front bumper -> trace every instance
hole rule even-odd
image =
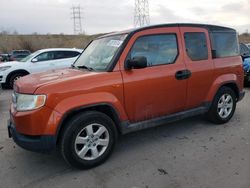
[[[6,81],[6,76],[1,74],[0,77],[0,83],[5,83]]]
[[[13,138],[14,142],[21,147],[27,150],[38,152],[49,152],[55,149],[56,147],[56,140],[55,136],[44,135],[42,136],[32,136],[21,134],[17,132],[14,124],[9,120],[8,123],[8,133],[10,138]]]

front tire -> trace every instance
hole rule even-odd
[[[15,81],[16,81],[20,78],[26,75],[27,74],[21,73],[14,73],[12,76],[11,74],[8,84],[11,89],[13,89],[13,88]]]
[[[228,122],[232,117],[235,111],[236,105],[236,95],[235,93],[231,88],[223,86],[224,87],[221,87],[215,96],[211,106],[207,114],[207,118],[212,122],[216,124],[222,124]]]
[[[9,85],[5,83],[2,83],[1,85],[2,89],[9,89]]]
[[[103,163],[109,157],[112,152],[116,142],[117,135],[117,131],[114,123],[111,118],[106,115],[102,113],[93,111],[89,111],[75,116],[66,124],[66,128],[63,132],[61,139],[60,145],[61,153],[64,159],[71,165],[77,168],[82,169],[86,169],[94,167]]]

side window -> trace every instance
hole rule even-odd
[[[208,50],[207,46],[206,37],[205,33],[201,32],[186,32],[188,33],[184,33],[185,45],[187,54],[193,62],[194,61],[204,60],[208,59]]]
[[[80,53],[79,52],[71,51],[56,51],[54,52],[55,56],[54,58],[57,59],[70,58],[78,56]]]
[[[177,39],[175,34],[165,34],[163,35],[154,35],[144,36],[137,39],[132,48],[129,55],[131,59],[137,56],[143,56],[147,58],[148,67],[149,66],[159,65],[164,64],[169,64],[174,63],[178,54]]]
[[[240,46],[240,54],[243,55],[249,55],[250,53],[250,49],[248,49],[248,47],[241,43]]]
[[[54,53],[54,59],[61,59],[66,58],[65,53],[64,55],[64,51],[56,51],[52,52]]]
[[[45,52],[43,53],[42,53],[35,57],[38,61],[44,61],[53,60],[54,59],[54,55],[53,52]]]
[[[64,51],[65,57],[66,58],[70,58],[78,56],[80,53],[76,51]]]

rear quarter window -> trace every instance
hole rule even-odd
[[[214,32],[211,34],[212,42],[212,50],[214,50],[215,54],[214,53],[214,58],[220,58],[227,57],[236,56],[240,55],[239,48],[238,38],[237,33],[231,32]]]

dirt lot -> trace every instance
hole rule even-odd
[[[219,188],[250,188],[250,89],[246,89],[246,96],[243,101],[239,103],[235,114],[232,120],[228,123],[224,125],[216,126],[204,120],[200,117],[195,117],[160,127],[130,134],[122,137],[117,145],[114,153],[108,161],[104,164],[91,170],[81,171],[72,168],[65,164],[60,155],[55,153],[48,155],[29,152],[22,149],[15,145],[13,141],[7,137],[6,123],[8,116],[9,101],[11,92],[10,90],[0,91],[0,188],[11,187],[71,187],[90,187],[125,188],[130,187],[137,188],[155,188],[159,187],[170,188],[204,187]]]

